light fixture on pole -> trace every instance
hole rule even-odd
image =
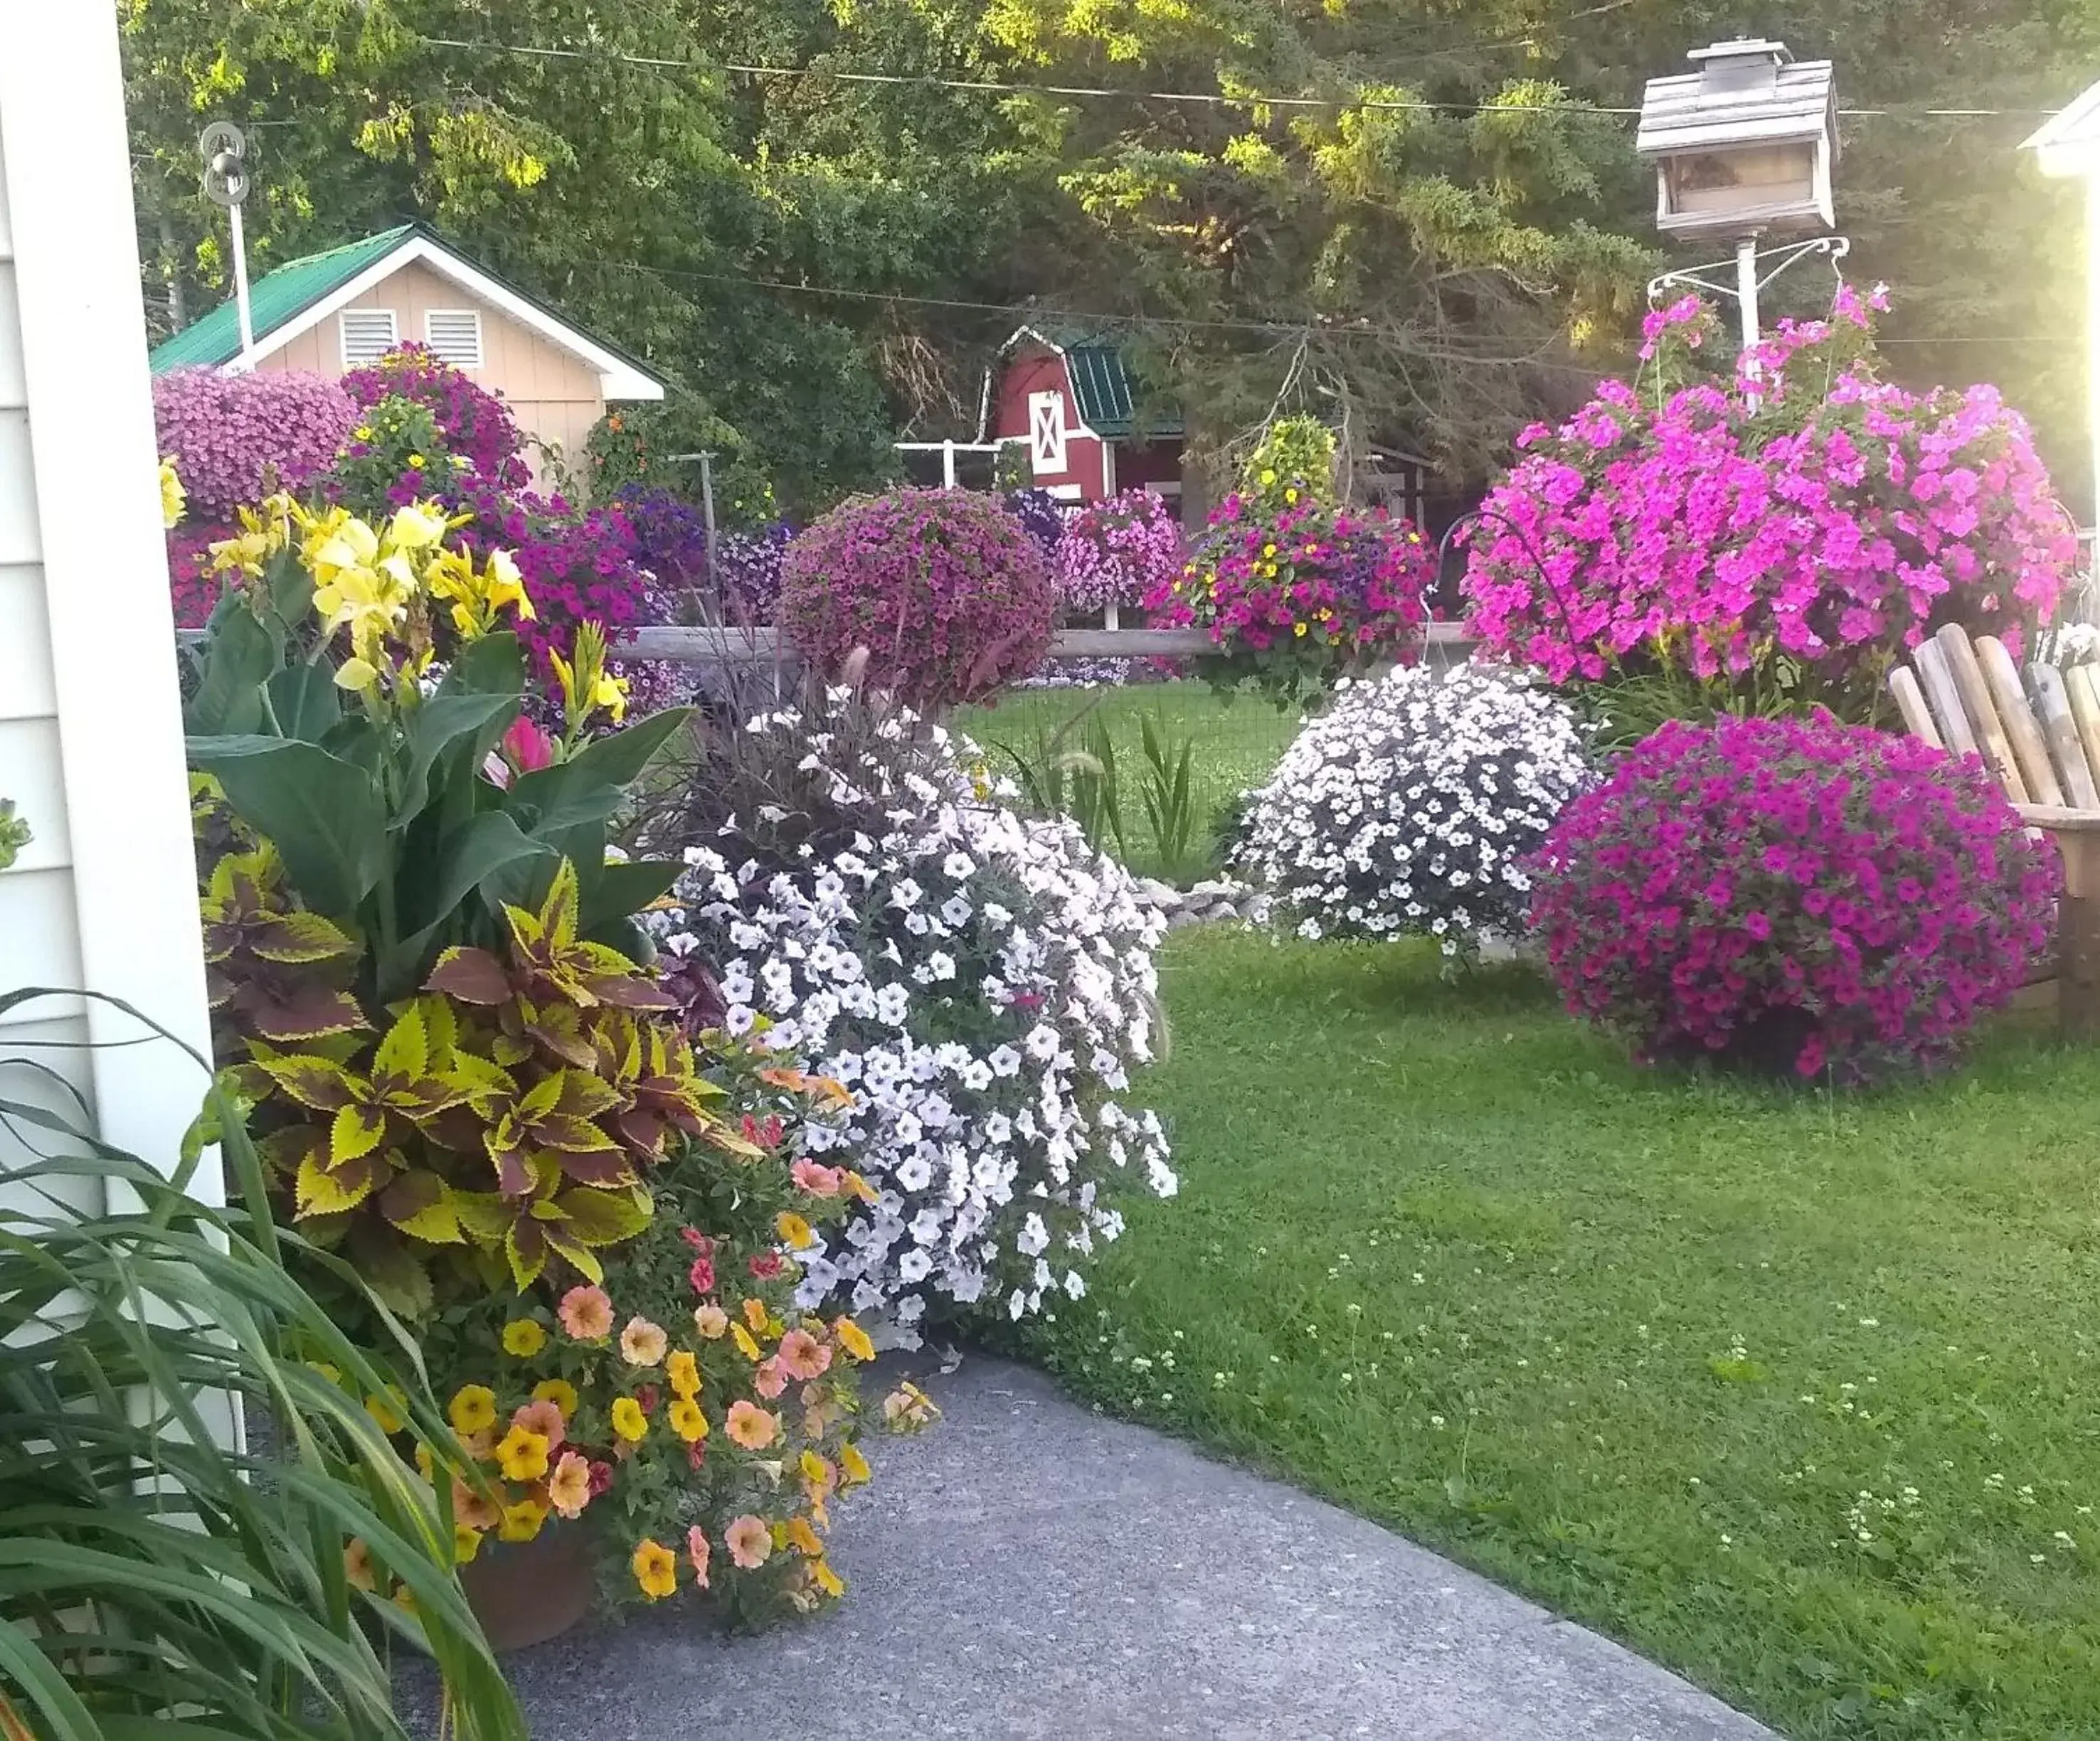
[[[1833,71],[1830,61],[1797,62],[1783,42],[1737,38],[1690,52],[1696,72],[1652,79],[1645,88],[1636,143],[1638,154],[1657,166],[1658,227],[1665,236],[1733,240],[1734,259],[1665,273],[1650,283],[1652,298],[1674,285],[1692,286],[1736,298],[1744,350],[1752,350],[1761,337],[1758,303],[1761,290],[1796,261],[1815,255],[1840,261],[1849,249],[1847,239],[1824,233],[1760,251],[1759,240],[1834,227],[1833,175],[1838,150]]]
[[[245,136],[239,127],[230,121],[215,121],[205,127],[198,143],[203,160],[202,188],[209,199],[228,210],[240,357],[244,363],[252,355],[254,342],[241,207],[253,182],[245,161]]]
[[[2086,201],[2085,232],[2089,386],[2089,436],[2096,497],[2094,524],[2100,527],[2100,84],[2094,84],[2025,140],[2023,148],[2035,150],[2041,172],[2052,178],[2079,178],[2084,180]]]

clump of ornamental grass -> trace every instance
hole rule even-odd
[[[1532,919],[1569,1011],[1625,1035],[1644,1060],[1700,1057],[1853,1083],[1948,1060],[1981,1016],[2006,1003],[2048,944],[2058,871],[2047,845],[2032,838],[1981,761],[1821,715],[1807,721],[1727,717],[1708,727],[1672,721],[1622,756],[1606,784],[1570,804],[1533,863],[1538,885]]]

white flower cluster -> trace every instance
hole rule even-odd
[[[1399,668],[1382,678],[1339,685],[1331,705],[1305,724],[1268,783],[1253,794],[1235,860],[1275,901],[1277,915],[1306,938],[1434,934],[1448,956],[1476,946],[1484,933],[1521,931],[1531,886],[1521,862],[1538,847],[1563,806],[1597,778],[1582,730],[1566,703],[1498,668],[1467,664],[1442,673],[1421,667]]]
[[[1123,870],[1089,848],[1074,824],[1025,818],[1001,800],[965,741],[966,768],[946,734],[900,712],[883,721],[878,743],[848,744],[827,721],[788,709],[752,720],[748,733],[796,734],[806,746],[803,813],[769,804],[686,853],[675,909],[654,920],[661,947],[715,964],[729,1026],[845,1085],[853,1104],[836,1123],[808,1129],[808,1147],[866,1175],[877,1196],[804,1254],[803,1306],[842,1296],[853,1311],[914,1324],[933,1302],[993,1302],[1017,1320],[1056,1297],[1083,1298],[1084,1259],[1123,1228],[1105,1190],[1118,1173],[1132,1168],[1162,1197],[1177,1189],[1158,1116],[1120,1105],[1128,1067],[1149,1061],[1156,1007],[1155,950],[1165,928]],[[809,794],[830,806],[812,838]]]

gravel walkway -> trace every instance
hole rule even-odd
[[[875,1486],[840,1511],[832,1558],[853,1587],[823,1620],[757,1637],[724,1641],[674,1609],[638,1614],[622,1629],[582,1629],[509,1663],[536,1741],[905,1741],[1110,1737],[1228,1741],[1365,1737],[1413,1741],[1774,1741],[1771,1732],[1652,1664],[1375,1526],[1273,1482],[1218,1464],[1148,1430],[1095,1417],[1029,1369],[977,1356],[930,1388],[946,1418],[922,1438],[877,1444]]]

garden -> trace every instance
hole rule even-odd
[[[1424,659],[1437,569],[1422,528],[1345,500],[1330,430],[1304,416],[1275,420],[1201,529],[1140,491],[1069,514],[1039,494],[892,488],[789,527],[754,513],[721,540],[683,500],[600,466],[588,503],[533,487],[503,401],[412,346],[343,378],[176,372],[156,388],[216,1057],[178,1184],[27,1101],[0,1109],[63,1140],[32,1181],[109,1175],[131,1193],[102,1217],[19,1216],[4,1246],[7,1537],[33,1546],[7,1586],[0,1715],[26,1734],[404,1735],[390,1687],[401,1656],[428,1656],[462,1736],[525,1732],[497,1659],[600,1616],[676,1602],[727,1629],[796,1625],[854,1597],[831,1552],[897,1434],[942,1430],[930,1355],[991,1349],[1043,1364],[1081,1397],[1335,1498],[1651,1655],[1793,1737],[2045,1737],[2096,1729],[2095,1473],[2081,1386],[2099,1269],[2082,1160],[2100,1097],[2100,1060],[2053,1036],[2032,988],[2049,974],[2062,873],[1988,766],[1901,731],[1889,674],[1949,624],[2054,669],[2094,650],[2067,622],[2076,544],[2020,417],[1988,389],[1913,394],[1880,372],[1870,298],[1842,290],[1828,319],[1785,324],[1741,368],[1695,301],[1651,315],[1640,368],[1556,427],[1533,426],[1460,541],[1467,659]],[[1188,663],[1060,670],[1053,639],[1110,610],[1207,637]],[[795,670],[624,655],[639,626],[777,626]],[[179,1190],[217,1146],[236,1207],[207,1210]],[[61,1295],[87,1302],[78,1336],[19,1338]],[[212,1416],[228,1391],[249,1404],[245,1441]]]

